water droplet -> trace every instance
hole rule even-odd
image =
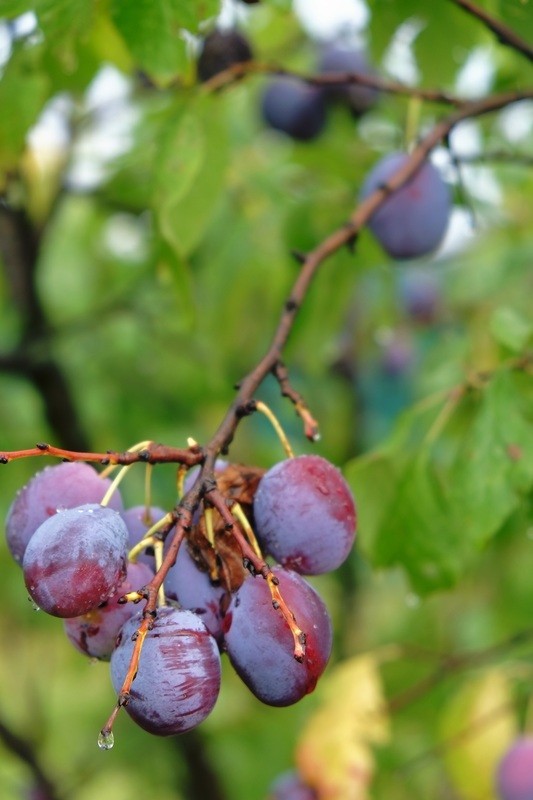
[[[413,593],[409,593],[406,597],[406,605],[410,608],[416,608],[420,603],[420,597],[417,595]]]
[[[113,748],[114,744],[114,736],[112,731],[101,731],[99,735],[97,740],[98,746],[101,750],[109,750]]]
[[[31,604],[33,610],[36,611],[40,611],[41,609],[33,600],[31,597],[28,597],[28,600]]]

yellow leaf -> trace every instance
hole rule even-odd
[[[500,759],[517,734],[517,724],[513,706],[510,684],[503,671],[494,669],[481,677],[471,680],[459,690],[448,705],[443,716],[441,730],[445,745],[445,764],[462,800],[496,800],[494,784],[495,770]]]
[[[379,660],[375,655],[367,654],[343,662],[322,679],[321,692],[324,700],[308,721],[299,740],[296,751],[296,762],[303,780],[317,791],[320,800],[366,800],[374,772],[375,764],[372,746],[386,742],[389,737],[389,723],[378,666]]]

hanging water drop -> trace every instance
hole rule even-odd
[[[97,742],[98,746],[101,750],[109,750],[113,748],[114,744],[114,736],[112,731],[100,731]]]

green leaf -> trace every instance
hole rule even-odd
[[[24,148],[26,135],[29,129],[36,121],[48,97],[49,81],[46,75],[35,70],[30,60],[31,54],[22,52],[16,54],[9,62],[0,81],[0,108],[8,110],[3,116],[0,128],[0,169],[15,166]]]
[[[493,314],[490,323],[490,328],[495,340],[513,352],[518,353],[524,351],[533,334],[533,325],[515,310],[507,307],[500,307]]]
[[[395,34],[401,26],[414,24],[419,31],[413,40],[413,51],[422,75],[422,83],[427,86],[437,85],[446,86],[452,83],[458,68],[457,53],[468,55],[469,50],[481,41],[486,41],[490,36],[484,26],[459,10],[451,3],[414,4],[409,0],[372,0],[369,4],[372,14],[370,26],[372,48],[376,57],[380,59],[390,44]],[[450,48],[450,41],[453,41],[454,48]]]
[[[218,202],[228,157],[227,129],[218,113],[219,109],[208,97],[200,97],[188,113],[179,116],[167,128],[161,150],[159,171],[154,194],[154,205],[162,235],[182,258],[188,255],[199,242]]]
[[[83,56],[79,49],[80,43],[84,42],[91,29],[94,11],[94,5],[93,0],[79,0],[75,4],[68,0],[38,0],[35,7],[40,28],[45,36],[47,46],[61,62],[64,71],[68,74],[73,74],[78,70]]]
[[[29,10],[27,0],[3,0],[2,7],[1,6],[2,16],[6,19],[13,19]]]
[[[523,495],[533,485],[533,427],[527,417],[527,406],[525,400],[527,391],[526,376],[502,370],[492,378],[480,394],[479,402],[468,433],[463,439],[456,461],[451,467],[449,479],[450,493],[450,503],[454,510],[456,524],[462,526],[465,535],[473,546],[482,544],[495,534],[519,504]],[[529,404],[529,415],[533,406]]]
[[[111,0],[110,12],[114,23],[127,44],[135,61],[155,80],[165,83],[186,71],[188,64],[188,58],[185,40],[182,35],[182,28],[196,33],[201,21],[217,13],[219,6],[218,0],[203,0],[203,2],[192,2],[185,0],[136,0],[128,3],[123,0]]]
[[[415,590],[421,593],[453,585],[473,560],[482,545],[497,533],[520,505],[533,483],[533,440],[531,382],[525,373],[501,367],[480,389],[465,389],[461,396],[452,394],[438,407],[428,409],[421,405],[406,413],[392,438],[379,450],[352,461],[344,470],[358,503],[362,546],[377,566],[403,565]]]

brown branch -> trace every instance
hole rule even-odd
[[[40,456],[51,456],[59,458],[65,461],[84,461],[100,463],[102,465],[116,465],[125,466],[140,462],[149,464],[164,463],[184,464],[189,467],[194,466],[202,462],[203,456],[201,449],[197,444],[186,449],[173,447],[150,442],[143,449],[123,452],[109,451],[102,453],[75,451],[65,449],[45,443],[38,443],[35,448],[0,453],[0,464],[5,464],[22,458]]]
[[[249,404],[259,386],[280,360],[297,315],[315,275],[322,263],[343,247],[351,245],[363,227],[389,194],[399,188],[411,178],[424,163],[432,149],[445,139],[456,125],[466,119],[479,117],[499,110],[513,103],[526,99],[533,99],[533,89],[500,94],[464,104],[461,108],[439,121],[419,143],[402,166],[385,185],[379,188],[360,203],[346,224],[332,233],[304,258],[302,266],[283,309],[278,325],[267,352],[251,372],[240,382],[238,393],[210,443],[205,448],[207,466],[212,469],[215,459],[220,452],[225,452],[231,443],[241,415],[241,410]]]
[[[531,61],[533,61],[533,47],[510,28],[499,20],[491,16],[484,10],[469,0],[450,0],[462,9],[479,20],[496,35],[499,42],[519,52]]]
[[[422,698],[445,679],[460,672],[484,665],[504,654],[510,649],[526,643],[533,638],[533,629],[527,629],[514,634],[504,641],[483,649],[449,656],[444,656],[436,669],[424,678],[411,686],[391,699],[388,704],[388,713],[394,713],[399,711]]]
[[[398,81],[361,72],[346,72],[318,74],[310,74],[288,69],[276,64],[265,62],[249,61],[235,64],[211,78],[202,85],[205,91],[215,91],[226,87],[238,81],[244,76],[252,74],[265,74],[283,77],[293,77],[316,86],[331,86],[352,84],[374,89],[385,94],[390,94],[417,98],[425,101],[462,108],[468,101],[438,89],[426,89],[409,86]]]
[[[307,439],[313,442],[319,441],[320,437],[319,425],[312,415],[302,395],[293,388],[290,382],[288,369],[283,362],[279,361],[274,366],[272,372],[280,386],[282,396],[287,397],[293,404],[304,425],[304,433]]]
[[[454,163],[462,164],[466,165],[473,164],[491,162],[495,163],[529,167],[533,167],[533,155],[529,155],[524,153],[515,153],[504,150],[495,150],[490,151],[461,155],[452,154]]]
[[[0,199],[0,251],[12,297],[22,317],[22,328],[19,342],[12,353],[3,354],[0,365],[12,372],[26,377],[37,389],[44,405],[44,414],[51,429],[62,443],[69,447],[82,450],[88,449],[89,443],[80,420],[68,381],[62,369],[50,351],[52,328],[45,315],[37,289],[35,278],[39,256],[40,236],[24,208],[12,208],[5,200]]]
[[[43,800],[59,800],[60,796],[55,786],[44,770],[40,762],[34,747],[25,739],[18,734],[14,733],[4,721],[0,719],[0,739],[6,748],[14,754],[27,765],[31,772],[36,785],[42,794]]]

